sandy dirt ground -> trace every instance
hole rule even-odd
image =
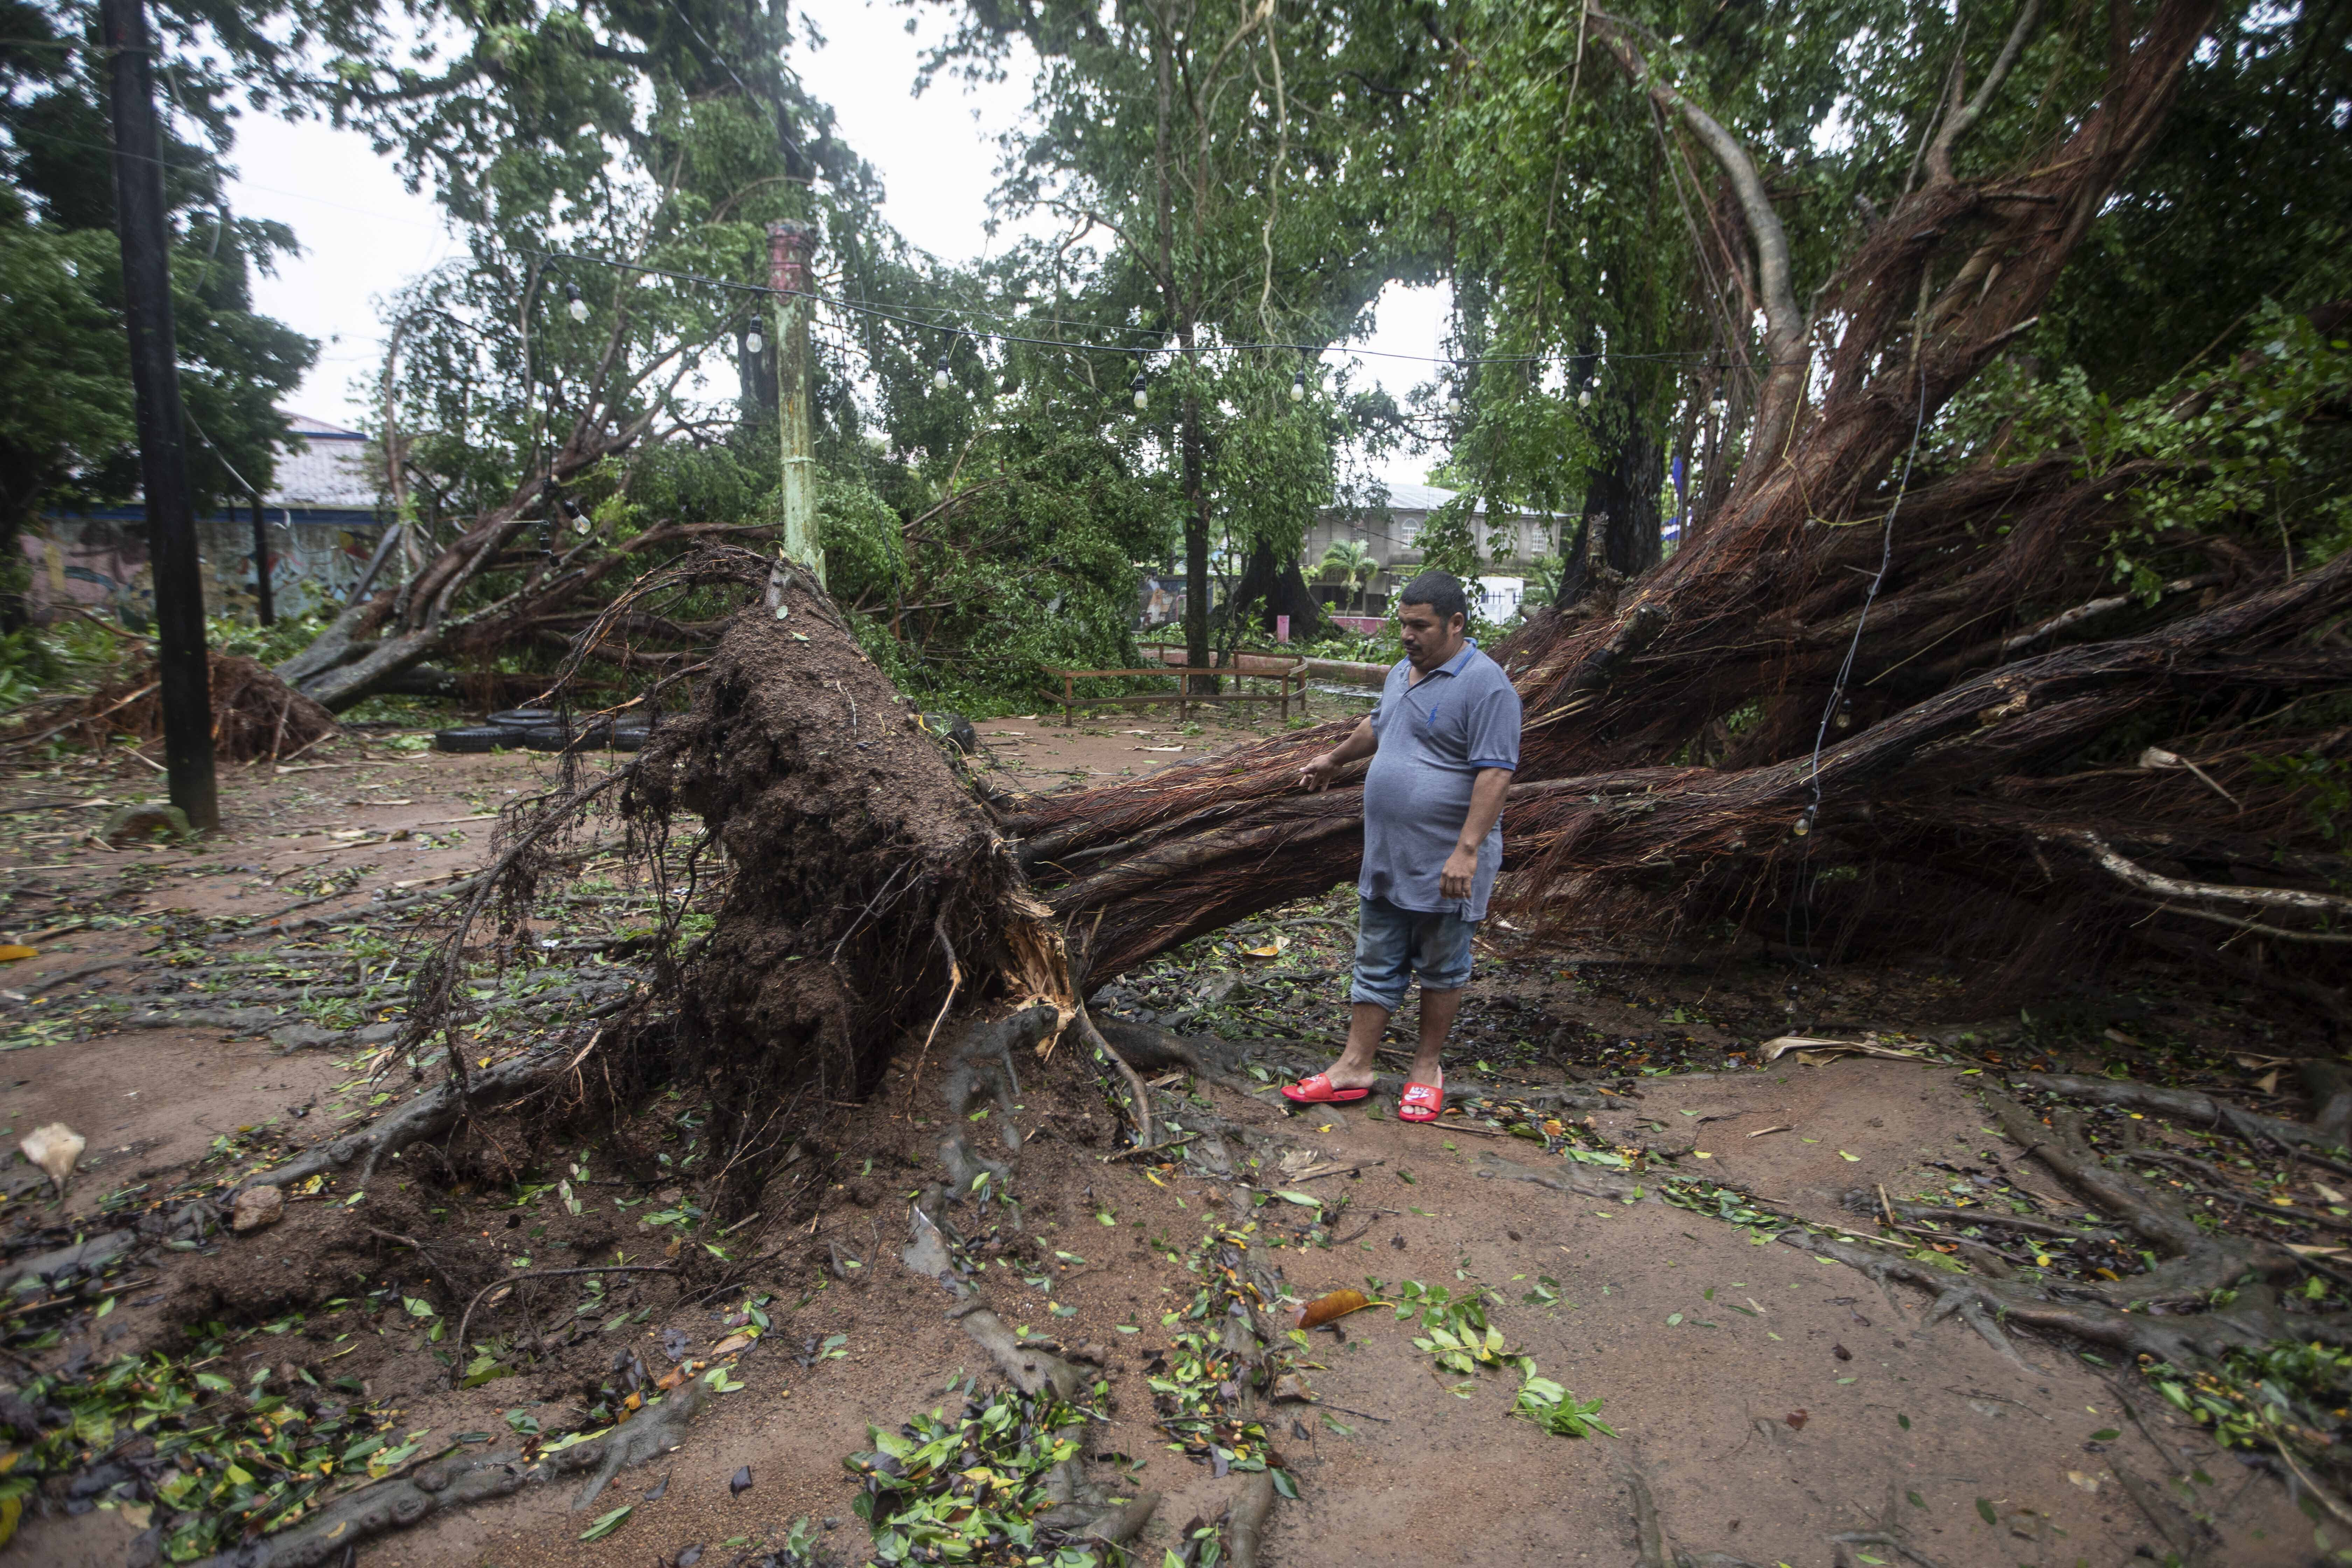
[[[1504,1093],[1571,1083],[1606,1093],[1589,1127],[1601,1142],[1647,1152],[1642,1170],[1591,1169],[1457,1113],[1434,1129],[1401,1125],[1382,1100],[1293,1114],[1276,1093],[1168,1077],[1163,1117],[1199,1113],[1255,1150],[1287,1149],[1332,1217],[1276,1195],[1272,1172],[1221,1181],[1182,1158],[1123,1158],[1104,1086],[1068,1052],[1030,1068],[1018,1110],[1020,1215],[982,1249],[975,1288],[1005,1321],[1099,1356],[1110,1390],[1084,1445],[1094,1473],[1164,1494],[1135,1560],[1152,1563],[1237,1490],[1155,1426],[1150,1370],[1182,1326],[1194,1243],[1254,1200],[1261,1246],[1297,1301],[1349,1287],[1396,1302],[1406,1282],[1489,1297],[1507,1347],[1588,1401],[1617,1436],[1565,1439],[1512,1415],[1515,1373],[1441,1374],[1390,1306],[1347,1317],[1293,1352],[1314,1398],[1273,1406],[1267,1434],[1300,1495],[1276,1507],[1265,1561],[1288,1568],[1397,1563],[1638,1563],[1633,1476],[1646,1478],[1665,1537],[1688,1552],[1793,1568],[1887,1563],[2085,1568],[2175,1553],[2144,1480],[2210,1521],[2210,1563],[2314,1563],[2314,1524],[2279,1485],[2082,1346],[2018,1332],[2002,1350],[1925,1299],[1665,1197],[1669,1182],[1715,1181],[1815,1226],[1870,1231],[1871,1195],[2051,1187],[1990,1129],[1981,1056],[1761,1063],[1760,1041],[1796,1024],[1911,1038],[1951,1023],[1953,984],[1932,970],[1791,973],[1753,953],[1682,968],[1530,950],[1498,925],[1449,1061]],[[659,1276],[551,1278],[487,1311],[514,1374],[453,1390],[455,1318],[477,1282],[602,1260],[677,1258],[696,1184],[664,1151],[693,1147],[693,1113],[677,1089],[649,1093],[638,1117],[597,1127],[496,1119],[378,1179],[358,1207],[336,1186],[297,1197],[277,1226],[134,1252],[106,1310],[60,1313],[47,1343],[19,1340],[0,1382],[208,1342],[226,1373],[273,1388],[339,1372],[425,1455],[579,1427],[631,1355],[650,1373],[711,1355],[759,1301],[772,1323],[674,1451],[625,1474],[589,1509],[552,1484],[359,1543],[359,1563],[453,1567],[751,1562],[804,1519],[827,1561],[867,1560],[846,1457],[990,1367],[940,1285],[898,1263],[910,1194],[938,1175],[942,1111],[903,1061],[867,1103],[824,1109],[729,1250],[748,1262],[723,1295],[697,1295]],[[528,753],[443,757],[382,735],[330,742],[289,765],[223,770],[224,832],[201,845],[101,848],[87,836],[118,804],[160,795],[155,774],[124,759],[22,772],[0,789],[0,940],[37,950],[0,973],[0,1074],[8,1144],[39,1123],[68,1122],[89,1144],[63,1205],[19,1158],[9,1166],[0,1228],[47,1244],[101,1231],[391,1108],[427,1081],[386,1047],[435,891],[482,865],[500,805],[548,786],[554,763]],[[1299,1061],[1344,1027],[1347,889],[1270,929],[1204,941],[1114,987],[1108,1011],[1181,1027],[1280,1037]],[[1060,725],[1058,712],[981,725],[998,768],[1024,789],[1150,770],[1273,724],[1181,726],[1154,710]],[[144,1509],[104,1498],[31,1510],[0,1563],[153,1562]],[[2273,1060],[2281,1026],[2170,1003],[2124,1025]],[[274,1011],[188,1024],[206,994],[178,976],[243,960],[272,978]],[[2076,1060],[2045,1050],[2014,1068],[2097,1068],[2096,1024]],[[634,894],[625,879],[579,884],[585,914]],[[573,929],[551,914],[530,931],[553,952]],[[595,1541],[589,1521],[625,1503],[631,1513]],[[1362,707],[1318,695],[1316,720]]]

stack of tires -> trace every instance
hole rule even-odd
[[[485,724],[443,730],[436,733],[435,749],[445,752],[486,753],[495,750],[523,749],[558,752],[571,748],[635,752],[645,745],[648,733],[644,722],[616,721],[608,718],[587,719],[560,713],[552,710],[527,708],[493,712]]]

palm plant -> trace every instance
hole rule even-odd
[[[1325,581],[1348,584],[1352,589],[1358,612],[1361,611],[1364,592],[1381,569],[1363,542],[1351,540],[1334,540],[1327,548],[1319,563],[1319,573]]]

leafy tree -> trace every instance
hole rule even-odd
[[[1016,423],[987,434],[971,454],[977,474],[926,512],[905,521],[867,492],[839,485],[824,499],[829,587],[867,621],[866,647],[905,689],[1035,689],[1041,667],[1123,668],[1140,658],[1132,637],[1138,564],[1167,548],[1171,518],[1164,495],[1129,471],[1117,449],[1090,433]]]
[[[1028,270],[1066,288],[1073,275],[1104,338],[1131,345],[1150,401],[1148,447],[1176,477],[1181,499],[1187,651],[1196,668],[1208,658],[1210,577],[1217,555],[1271,560],[1291,575],[1311,512],[1329,500],[1334,448],[1367,410],[1326,402],[1311,355],[1240,344],[1328,343],[1349,334],[1390,277],[1426,272],[1396,227],[1400,170],[1419,136],[1415,100],[1426,88],[1430,45],[1407,9],[1386,6],[1287,11],[1239,0],[1182,5],[1154,0],[1107,8],[1056,0],[1023,8],[971,5],[932,68],[982,76],[1000,68],[1013,37],[1025,38],[1043,61],[1033,110],[1036,129],[1010,144],[1002,199],[1010,210],[1048,213],[1070,224],[1068,238],[1021,253]],[[1287,400],[1300,375],[1318,395],[1303,407]],[[1096,384],[1128,379],[1092,366]]]
[[[138,477],[102,60],[86,43],[95,36],[94,7],[8,0],[0,5],[0,358],[11,370],[0,390],[0,626],[21,623],[26,566],[17,536],[44,510],[119,503],[136,492]],[[223,157],[231,142],[223,81],[206,68],[179,69],[175,52],[163,142],[181,388],[190,425],[189,479],[200,510],[268,489],[287,427],[274,405],[298,384],[315,356],[316,343],[252,309],[251,277],[295,247],[284,226],[236,217],[227,208]],[[185,37],[185,17],[163,31]]]

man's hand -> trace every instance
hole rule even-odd
[[[1298,780],[1300,787],[1311,793],[1327,789],[1333,783],[1338,772],[1359,759],[1370,756],[1378,749],[1378,740],[1369,717],[1359,721],[1357,725],[1339,745],[1314,757],[1301,766]]]
[[[1476,866],[1476,851],[1473,848],[1466,848],[1457,843],[1443,867],[1441,873],[1441,895],[1449,899],[1469,899],[1472,895]]]

